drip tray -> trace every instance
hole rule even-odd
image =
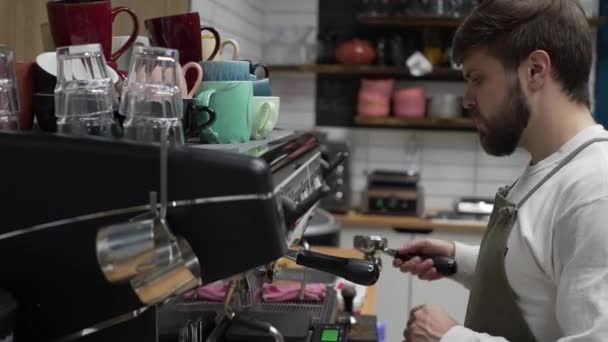
[[[280,331],[286,341],[293,342],[306,342],[310,334],[311,320],[309,314],[303,312],[295,313],[291,313],[287,315],[277,313],[261,312],[248,312],[239,314],[245,317],[258,321],[269,323],[279,331]],[[262,331],[240,323],[239,324],[238,320],[229,327],[225,337],[226,342],[274,342],[275,340],[268,332]]]
[[[333,323],[336,319],[338,306],[337,303],[337,292],[332,288],[328,288],[325,299],[321,301],[312,301],[298,300],[276,303],[267,303],[263,302],[258,304],[256,308],[251,311],[263,313],[276,313],[285,315],[296,314],[305,314],[310,316],[311,322],[314,324],[327,323]]]
[[[333,288],[329,287],[325,299],[319,302],[313,301],[303,301],[297,300],[278,303],[259,303],[256,307],[249,311],[236,313],[253,319],[266,322],[271,324],[283,334],[286,342],[304,342],[309,340],[311,332],[311,326],[319,324],[328,324],[335,323],[337,315],[337,293]],[[239,324],[236,324],[230,327],[226,335],[226,341],[231,342],[272,342],[275,340],[269,335]]]
[[[252,314],[256,312],[265,313],[289,314],[294,313],[298,314],[303,313],[309,315],[313,324],[322,323],[332,323],[336,321],[338,307],[336,290],[329,286],[324,300],[318,301],[295,300],[291,301],[273,303],[259,302],[247,311]],[[182,301],[171,306],[170,310],[178,312],[216,312],[220,318],[223,313],[223,304],[220,302],[210,302],[209,301]]]

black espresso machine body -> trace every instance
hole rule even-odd
[[[53,135],[0,133],[2,195],[0,200],[3,222],[0,228],[0,287],[16,297],[18,305],[16,341],[69,341],[82,332],[85,338],[75,339],[81,341],[133,341],[134,335],[127,333],[127,325],[139,326],[134,331],[138,341],[156,341],[155,308],[143,306],[129,284],[110,284],[101,272],[96,253],[96,234],[101,227],[126,221],[149,209],[149,191],[159,191],[160,167],[159,146],[98,139],[85,139]],[[278,259],[286,253],[289,232],[284,218],[273,177],[281,167],[288,165],[289,153],[296,159],[301,148],[276,153],[274,166],[258,157],[185,147],[169,149],[168,165],[169,205],[167,219],[173,232],[187,240],[199,261],[203,283],[209,283]],[[139,315],[147,321],[132,319],[120,324],[115,323]]]

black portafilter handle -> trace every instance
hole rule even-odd
[[[341,164],[349,157],[349,153],[347,152],[339,152],[334,159],[330,162],[323,160],[322,162],[323,176],[326,178]]]
[[[395,257],[403,261],[407,261],[417,256],[422,260],[431,259],[433,260],[433,266],[437,271],[437,272],[443,276],[450,276],[454,275],[457,271],[457,264],[454,258],[450,257],[440,256],[436,256],[424,254],[397,254]]]
[[[380,272],[379,266],[370,261],[360,259],[336,257],[318,253],[307,250],[299,250],[295,259],[296,263],[303,266],[322,271],[339,276],[354,283],[366,286],[374,285],[379,278]]]
[[[298,204],[290,198],[286,197],[282,197],[282,206],[284,213],[286,223],[287,227],[291,227],[311,208],[319,201],[330,193],[331,189],[326,185],[324,185],[317,189],[301,202]]]
[[[344,286],[341,291],[341,294],[343,298],[344,302],[344,311],[352,315],[354,313],[353,309],[354,299],[356,295],[356,290],[354,286]]]

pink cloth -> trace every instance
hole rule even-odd
[[[184,298],[189,300],[200,299],[210,301],[223,301],[228,287],[228,283],[213,283],[200,287],[199,287],[184,294]]]
[[[294,284],[263,284],[263,290],[262,297],[265,302],[281,302],[299,299],[299,295],[301,284],[296,283]],[[189,300],[223,301],[228,287],[228,283],[213,283],[195,289],[185,293],[184,298]],[[325,298],[327,290],[327,285],[322,283],[316,284],[307,284],[305,288],[304,300],[313,301],[319,301]]]
[[[263,300],[266,302],[284,302],[299,299],[301,284],[283,284],[279,285],[275,284],[263,284]],[[327,290],[327,284],[318,283],[316,284],[306,284],[304,294],[304,299],[310,301],[320,301],[325,298]]]

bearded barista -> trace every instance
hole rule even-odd
[[[454,56],[463,63],[463,74],[468,84],[464,105],[472,112],[484,150],[491,155],[508,156],[518,147],[529,152],[531,160],[524,172],[513,184],[500,189],[496,195],[494,209],[480,246],[469,246],[456,242],[433,240],[417,240],[404,246],[402,253],[434,254],[455,257],[460,268],[453,279],[470,289],[466,318],[462,325],[451,318],[439,306],[421,305],[410,311],[404,336],[408,342],[496,341],[531,342],[607,341],[608,337],[608,135],[602,126],[595,123],[590,111],[589,77],[592,63],[591,33],[585,14],[576,0],[485,0],[464,22],[455,35],[453,46]],[[428,281],[440,278],[431,261],[415,258],[407,262],[394,261],[394,266]]]

